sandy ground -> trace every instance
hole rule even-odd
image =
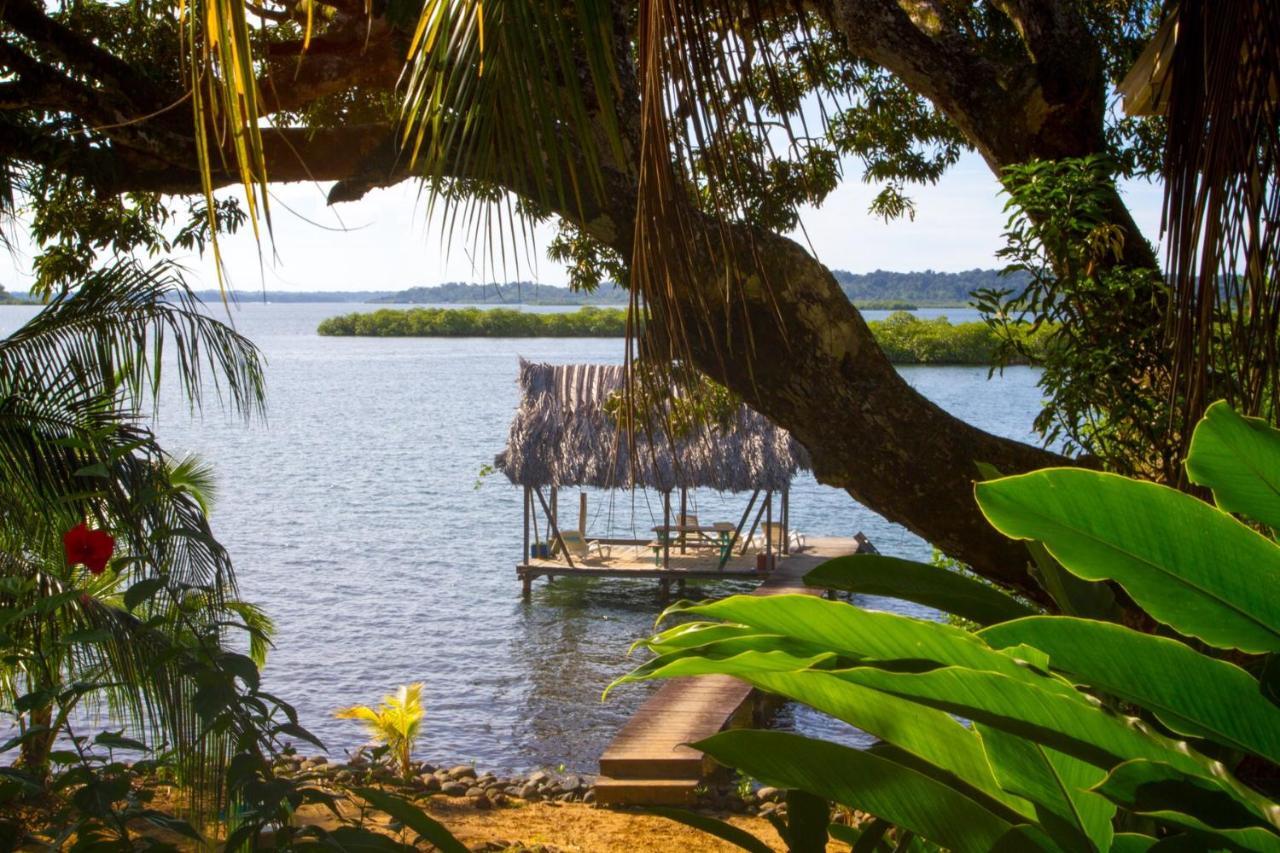
[[[741,849],[674,821],[631,811],[608,809],[577,803],[526,803],[518,801],[510,806],[481,811],[462,800],[435,797],[419,804],[471,848],[489,842],[504,842],[515,848],[540,844],[552,846],[563,853],[637,853],[643,851],[682,853],[732,853]],[[750,832],[776,850],[786,849],[768,820],[753,816],[731,815],[726,820]],[[301,824],[318,822],[326,826],[332,826],[334,818],[322,809],[299,814]]]

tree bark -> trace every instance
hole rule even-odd
[[[689,312],[688,342],[698,368],[740,394],[753,407],[787,429],[808,449],[818,482],[845,489],[854,499],[974,567],[982,575],[1044,602],[1044,592],[1027,573],[1027,548],[998,534],[980,513],[973,495],[973,482],[982,478],[976,465],[985,462],[1008,474],[1073,463],[1044,449],[990,434],[954,417],[913,389],[889,362],[864,321],[828,271],[795,242],[770,232],[739,230],[734,258],[710,254],[697,260],[704,277],[687,288],[677,309]],[[721,286],[726,277],[736,277],[739,284],[731,300],[697,299],[697,294]],[[743,278],[734,269],[750,269],[753,275]]]

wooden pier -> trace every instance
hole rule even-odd
[[[600,757],[600,775],[595,786],[597,803],[608,804],[680,805],[694,802],[697,788],[713,769],[713,761],[686,745],[727,728],[754,724],[754,690],[748,685],[727,675],[668,680],[626,723]],[[804,586],[802,578],[809,570],[834,557],[855,554],[861,541],[851,538],[816,538],[808,540],[805,550],[778,558],[777,566],[754,593],[759,596],[786,593],[818,594],[823,591]],[[646,576],[706,577],[706,566],[681,568],[675,560],[670,570],[655,569],[650,559],[648,568],[635,568]],[[716,572],[711,576],[722,577],[730,571]],[[753,554],[751,576],[756,576]],[[741,569],[729,576],[742,575]]]

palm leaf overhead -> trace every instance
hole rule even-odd
[[[511,0],[426,0],[412,33],[403,80],[401,155],[405,167],[425,180],[429,212],[445,202],[444,234],[460,227],[482,246],[485,258],[503,257],[528,236],[530,205],[589,212],[589,203],[606,195],[603,171],[627,163],[624,138],[616,107],[624,92],[616,52],[626,44],[615,6],[603,0],[515,2]],[[515,207],[499,188],[520,188],[525,205]]]
[[[1213,399],[1224,398],[1246,415],[1273,414],[1280,386],[1280,5],[1262,0],[1245,0],[1227,5],[1196,0],[1183,0],[1174,11],[1177,34],[1167,79],[1163,81],[1170,131],[1166,143],[1164,226],[1167,237],[1168,273],[1172,290],[1166,335],[1174,354],[1175,392],[1186,399],[1177,428],[1189,442],[1191,429]]]

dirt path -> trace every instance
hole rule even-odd
[[[577,803],[526,803],[518,801],[514,805],[488,810],[479,810],[461,800],[438,797],[420,804],[470,848],[496,841],[515,849],[537,845],[547,845],[562,853],[704,853],[741,853],[739,848],[673,821],[632,811],[608,809]],[[776,850],[784,849],[779,837],[767,820],[753,816],[732,815],[724,818],[759,838]],[[334,819],[325,811],[308,807],[299,814],[300,822],[331,827]]]

